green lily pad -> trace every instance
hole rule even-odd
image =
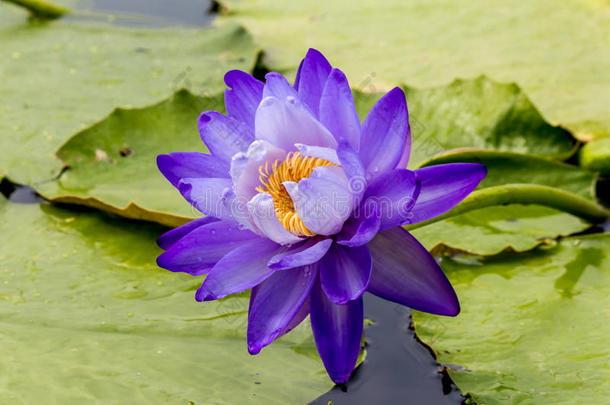
[[[306,403],[325,392],[332,386],[318,357],[307,322],[254,356],[248,355],[245,337],[249,296],[245,294],[205,304],[194,302],[194,292],[203,279],[159,269],[154,263],[159,251],[153,240],[164,230],[160,226],[117,219],[101,213],[64,210],[48,205],[17,205],[0,198],[0,348],[2,384],[0,391],[0,403],[121,403],[140,404],[163,403],[196,403],[217,404],[258,403],[265,404]]]
[[[459,215],[413,230],[412,234],[435,256],[460,253],[465,253],[481,255],[494,255],[503,252],[521,252],[529,250],[541,245],[552,244],[557,237],[583,231],[590,227],[589,223],[569,214],[551,208],[532,205],[528,205],[510,204],[512,205],[489,207],[475,210]]]
[[[124,107],[149,105],[165,98],[184,87],[201,96],[218,94],[224,87],[223,76],[226,71],[232,69],[252,70],[260,53],[250,35],[243,27],[232,24],[218,28],[194,29],[176,27],[162,29],[126,28],[94,21],[93,17],[77,15],[47,23],[28,23],[22,10],[0,1],[0,47],[2,58],[0,89],[0,148],[11,152],[0,154],[0,175],[7,175],[19,183],[34,184],[55,177],[62,168],[54,153],[69,137],[100,120],[118,106]]]
[[[426,89],[403,86],[409,108],[409,116],[413,140],[410,163],[410,167],[416,167],[426,160],[446,151],[461,148],[475,148],[517,152],[557,158],[567,158],[574,150],[574,139],[568,131],[551,125],[545,120],[521,89],[517,85],[499,83],[484,76],[469,80],[455,80],[449,85]],[[371,94],[355,91],[356,104],[362,119],[382,94]]]
[[[423,166],[430,166],[440,164],[464,162],[481,163],[487,167],[488,173],[485,179],[481,182],[479,189],[507,184],[538,184],[564,190],[590,200],[595,200],[594,191],[596,177],[594,173],[579,167],[535,156],[516,153],[474,149],[472,150],[465,149],[450,151],[435,157],[423,163]]]
[[[516,3],[506,0],[491,5],[483,0],[465,2],[391,0],[382,3],[331,0],[318,3],[228,0],[223,2],[230,10],[221,19],[243,23],[266,50],[266,64],[275,69],[295,72],[300,58],[310,46],[323,51],[334,65],[344,70],[352,84],[372,92],[390,88],[395,83],[406,83],[418,87],[435,86],[448,83],[457,77],[470,78],[484,73],[499,81],[518,82],[550,121],[571,128],[582,140],[610,133],[609,107],[610,101],[610,57],[601,50],[610,48],[610,10],[606,2],[594,0],[565,0],[559,8],[554,0],[539,0]]]
[[[474,191],[452,209],[436,217],[430,219],[405,226],[408,230],[416,229],[475,210],[496,206],[505,206],[510,204],[539,205],[551,208],[574,215],[592,223],[601,224],[607,221],[610,216],[610,210],[595,202],[566,191],[556,188],[541,185],[523,184],[507,184],[499,186],[489,187]]]
[[[46,196],[51,197],[54,202],[82,204],[137,219],[147,219],[171,226],[176,226],[197,215],[197,211],[191,207],[160,173],[156,165],[157,154],[179,151],[207,151],[198,134],[196,119],[203,110],[224,110],[222,94],[212,97],[195,96],[186,90],[182,90],[163,102],[150,107],[135,109],[116,109],[106,119],[76,135],[60,148],[57,154],[69,167],[56,182],[44,184],[39,190]]]
[[[438,318],[419,313],[414,314],[419,336],[437,350],[440,362],[448,364],[450,375],[463,390],[471,392],[478,403],[489,405],[500,404],[605,403],[610,394],[608,364],[610,353],[607,340],[610,330],[607,320],[610,303],[610,233],[564,239],[554,248],[536,250],[531,253],[487,258],[466,257],[457,259],[443,258],[441,265],[458,293],[462,306],[462,313],[455,318]],[[455,367],[450,364],[458,364],[464,367]]]
[[[590,170],[598,172],[604,175],[610,175],[610,137],[597,139],[583,146],[583,147],[580,151],[580,162],[582,166]]]
[[[551,157],[566,158],[574,151],[574,139],[568,131],[549,124],[541,115],[522,90],[515,83],[505,84],[496,82],[484,76],[471,80],[457,80],[446,86],[421,90],[413,88],[405,87],[406,96],[417,127],[420,131],[418,143],[414,143],[412,154],[414,165],[437,154],[439,145],[445,150],[470,147],[525,153]],[[435,144],[438,148],[434,154]]]

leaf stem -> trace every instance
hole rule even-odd
[[[6,2],[11,3],[24,8],[28,10],[34,17],[42,19],[55,19],[60,17],[71,12],[69,9],[59,6],[53,4],[43,0],[3,0]]]
[[[548,186],[527,184],[509,184],[498,186],[490,187],[475,191],[454,208],[439,216],[429,220],[405,226],[406,230],[411,230],[474,210],[491,206],[513,204],[535,204],[554,208],[574,215],[593,223],[599,223],[607,220],[610,215],[610,211],[592,201],[566,191]]]

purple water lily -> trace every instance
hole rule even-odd
[[[406,169],[411,145],[407,105],[403,91],[397,87],[385,94],[374,106],[361,125],[347,78],[317,51],[310,49],[300,66],[293,86],[280,73],[267,73],[264,83],[239,70],[226,73],[226,115],[211,111],[202,113],[198,122],[200,134],[210,153],[178,152],[158,156],[158,168],[192,205],[206,215],[161,236],[158,242],[165,251],[156,261],[163,268],[196,276],[208,274],[195,296],[198,301],[209,301],[251,289],[247,334],[247,350],[253,355],[310,316],[316,345],[330,378],[337,383],[346,382],[355,367],[363,333],[363,295],[365,291],[418,310],[441,315],[456,316],[460,310],[457,296],[441,269],[425,248],[400,225],[421,222],[448,211],[473,191],[486,174],[484,165],[460,163],[428,167],[412,171]]]

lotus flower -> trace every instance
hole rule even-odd
[[[407,171],[411,142],[407,105],[403,91],[396,87],[381,97],[361,125],[347,78],[341,70],[332,67],[321,53],[311,48],[301,63],[293,86],[280,73],[267,73],[264,83],[244,72],[233,70],[225,74],[225,95],[226,115],[212,111],[203,112],[198,120],[199,134],[211,153],[177,152],[158,156],[158,168],[189,202],[206,216],[161,235],[158,242],[165,251],[157,260],[160,267],[197,276],[208,274],[196,294],[196,301],[210,301],[251,289],[247,331],[247,347],[250,354],[257,354],[262,348],[294,328],[309,315],[316,345],[328,374],[335,383],[346,383],[356,364],[363,334],[363,295],[365,291],[418,310],[441,315],[456,316],[460,306],[451,285],[430,253],[401,225],[423,221],[448,211],[469,194],[487,174],[484,166],[477,164],[448,164]]]

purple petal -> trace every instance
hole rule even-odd
[[[269,267],[275,270],[284,270],[316,263],[324,256],[329,249],[332,243],[332,239],[316,237],[308,239],[303,243],[277,255],[271,258],[268,264]]]
[[[264,140],[277,147],[289,151],[294,151],[296,142],[309,145],[336,148],[337,143],[332,135],[307,109],[297,98],[289,97],[283,100],[273,97],[266,97],[261,103],[256,111],[255,128],[256,139]]]
[[[374,106],[363,123],[360,144],[360,157],[367,171],[367,177],[373,178],[384,172],[395,168],[403,155],[405,147],[410,144],[409,137],[410,132],[409,127],[407,106],[404,93],[401,88],[396,87],[381,98]]]
[[[263,92],[263,98],[271,96],[276,98],[282,100],[286,99],[288,97],[292,97],[296,98],[297,94],[296,90],[291,86],[284,76],[275,72],[271,72],[265,75],[266,80]]]
[[[189,233],[201,226],[214,222],[218,221],[218,219],[210,216],[205,217],[196,219],[189,222],[183,225],[173,229],[167,232],[162,235],[157,239],[157,243],[162,250],[167,250],[177,242]]]
[[[417,177],[414,172],[404,169],[395,169],[384,173],[376,178],[368,187],[364,196],[363,204],[366,210],[371,208],[366,205],[374,201],[378,207],[379,213],[381,219],[380,230],[384,230],[402,224],[412,216],[411,211],[420,192],[421,186]]]
[[[249,147],[246,153],[238,153],[232,157],[230,173],[233,180],[236,197],[240,203],[245,204],[257,193],[256,188],[261,184],[259,178],[260,176],[259,167],[267,164],[270,168],[275,160],[282,161],[285,157],[287,153],[282,149],[276,147],[265,141],[259,140],[255,140]]]
[[[277,338],[278,338],[288,333],[295,328],[309,315],[310,311],[310,296],[308,296],[297,313],[290,321]],[[317,268],[316,271],[317,273]]]
[[[380,228],[381,220],[378,207],[375,200],[372,200],[360,209],[357,216],[353,216],[345,223],[343,228],[338,235],[336,240],[338,244],[346,246],[353,247],[364,245],[374,238]]]
[[[280,250],[280,246],[264,238],[258,238],[243,244],[222,257],[210,271],[201,287],[196,292],[196,301],[207,301],[220,299],[228,295],[238,293],[251,288],[263,281],[272,274],[273,270],[266,266],[267,261]]]
[[[177,272],[184,272],[194,275],[204,274],[211,268],[224,256],[244,243],[261,238],[248,230],[241,230],[234,221],[214,221],[200,226],[185,235],[172,245],[162,254],[157,259],[157,263],[160,267]],[[196,220],[186,225],[190,225],[201,220]]]
[[[258,193],[248,202],[247,207],[254,223],[263,234],[275,242],[282,245],[288,245],[300,242],[302,238],[291,233],[282,225],[277,216],[275,210],[272,196],[268,193]]]
[[[331,235],[340,231],[345,221],[351,214],[354,204],[353,197],[347,187],[347,179],[341,168],[335,167],[316,167],[309,178],[303,178],[298,183],[287,181],[283,183],[294,204],[295,210],[305,226],[314,233],[321,235]]]
[[[199,132],[203,141],[214,156],[229,164],[232,156],[239,152],[245,152],[252,141],[254,141],[254,134],[252,128],[243,122],[213,111],[209,111],[201,114],[198,121]]]
[[[441,315],[454,316],[458,314],[460,310],[458,299],[450,283],[434,259],[424,247],[411,235],[401,227],[396,227],[391,229],[381,232],[368,244],[373,258],[373,269],[368,291],[383,298],[412,308],[421,311]]]
[[[320,52],[314,49],[309,49],[305,57],[301,63],[297,77],[295,81],[295,86],[298,90],[298,97],[308,106],[315,116],[318,116],[319,112],[320,99],[322,94],[325,83],[330,73],[332,68],[330,64]]]
[[[265,346],[269,344],[281,335],[298,313],[309,296],[317,275],[317,266],[314,265],[276,272],[253,289],[250,298],[250,305],[248,315],[248,325],[247,332],[248,350],[250,354],[257,354]]]
[[[218,218],[230,218],[231,214],[226,208],[226,203],[224,200],[226,193],[231,190],[232,184],[231,179],[225,178],[183,178],[178,185],[178,189],[185,199],[201,212],[205,214]]]
[[[405,223],[414,223],[433,218],[448,211],[460,202],[475,189],[487,174],[487,170],[485,166],[481,164],[471,163],[453,163],[416,169],[415,173],[421,183],[421,190],[412,209],[409,220]]]
[[[220,202],[224,205],[223,210],[224,218],[229,218],[234,221],[235,221],[240,225],[242,229],[247,229],[261,236],[265,236],[259,230],[253,222],[247,208],[247,202],[245,203],[236,197],[235,192],[231,189],[226,189],[222,197]]]
[[[157,166],[164,176],[169,180],[171,184],[177,187],[179,182],[182,178],[211,177],[221,178],[229,176],[229,165],[225,162],[211,155],[197,152],[175,152],[168,155],[157,155]]]
[[[232,89],[225,90],[225,104],[228,115],[246,124],[251,128],[254,128],[254,119],[256,110],[262,98],[264,84],[247,73],[237,70],[233,70],[226,73],[224,79],[226,85]]]
[[[337,141],[343,139],[347,140],[354,150],[358,151],[360,146],[360,134],[361,128],[359,118],[355,108],[354,99],[348,82],[343,72],[337,69],[332,69],[324,87],[320,100],[319,114],[320,120],[333,135]]]
[[[412,139],[411,135],[410,126],[409,124],[407,127],[407,135],[404,146],[402,154],[395,168],[401,169],[405,169],[407,168],[410,156],[411,148],[411,143]]]
[[[317,348],[328,374],[333,381],[338,384],[347,382],[356,364],[361,345],[364,319],[362,297],[344,305],[336,305],[328,299],[318,284],[313,287],[311,296],[310,313],[311,324]]]
[[[303,66],[304,62],[304,58],[299,64],[295,77],[295,79],[293,87],[298,91],[301,73]]]
[[[319,263],[320,269],[320,280],[322,288],[328,297],[333,303],[341,305],[361,297],[368,285],[371,275],[372,264],[371,255],[367,246],[348,247],[335,244]]]
[[[339,159],[337,155],[337,151],[332,148],[313,146],[296,143],[295,146],[296,148],[302,155],[312,157],[323,159],[330,162],[340,165]]]
[[[344,171],[348,178],[348,188],[354,198],[354,204],[358,206],[367,187],[367,182],[365,174],[365,170],[363,165],[357,154],[350,144],[345,140],[341,140],[337,149],[337,156]]]

